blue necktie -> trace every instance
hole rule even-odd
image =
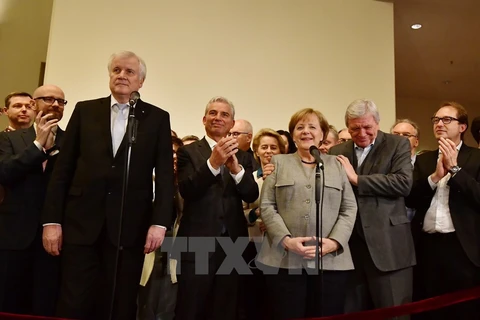
[[[113,155],[115,156],[118,149],[124,137],[125,133],[125,122],[127,118],[126,115],[126,111],[128,107],[128,104],[115,104],[113,107],[115,111],[117,111],[113,125],[112,132],[112,137]]]

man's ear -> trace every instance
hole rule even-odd
[[[253,137],[252,133],[248,133],[247,135],[248,139],[248,142],[251,142],[252,141],[252,137]]]

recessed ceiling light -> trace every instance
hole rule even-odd
[[[421,28],[423,26],[420,24],[413,24],[411,27],[412,29],[417,30]]]

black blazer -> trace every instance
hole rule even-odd
[[[62,223],[64,242],[72,244],[85,245],[93,245],[105,227],[112,244],[117,243],[121,202],[124,164],[126,160],[127,142],[126,134],[115,157],[113,156],[111,130],[111,112],[110,97],[80,102],[76,106],[66,130],[63,149],[58,158],[49,186],[42,219],[44,223]],[[169,114],[165,111],[138,99],[136,107],[138,126],[137,142],[132,147],[128,185],[123,221],[121,246],[143,246],[149,226],[154,225],[171,226],[172,206],[174,192],[173,161]],[[156,177],[155,184],[156,196],[153,205],[152,174],[154,167]]]
[[[452,220],[458,238],[461,245],[469,259],[478,267],[480,267],[480,164],[480,150],[468,146],[463,143],[458,155],[458,164],[462,169],[453,177],[449,179],[448,184],[450,188],[449,195],[449,207]],[[432,190],[428,182],[428,176],[435,172],[438,155],[438,149],[417,156],[413,176],[414,181],[411,193],[407,200],[407,205],[416,209],[416,213],[412,221],[412,230],[416,244],[420,241],[421,237],[419,237],[422,231],[425,215],[430,206],[435,190]]]
[[[223,225],[227,229],[229,236],[234,239],[241,236],[248,237],[248,227],[243,211],[242,200],[249,203],[254,201],[258,198],[259,192],[258,187],[253,178],[251,155],[240,150],[236,153],[239,163],[244,167],[245,173],[240,183],[236,185],[226,167],[223,175],[214,176],[208,167],[207,160],[211,154],[211,149],[205,138],[179,149],[177,154],[178,164],[178,180],[180,193],[184,199],[183,214],[177,237],[216,237],[221,235]]]
[[[48,182],[58,155],[49,157],[33,143],[36,137],[34,126],[29,128],[0,133],[0,182],[3,186],[5,194],[4,200],[0,205],[0,249],[7,250],[21,250],[27,248],[33,241],[40,227],[41,212],[43,205]],[[64,132],[58,127],[55,143],[61,151]],[[43,171],[43,162],[48,159],[45,171]]]

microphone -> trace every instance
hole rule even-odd
[[[309,149],[310,154],[315,158],[315,161],[322,170],[323,170],[324,164],[322,158],[321,160],[320,152],[316,146],[315,145],[311,145]]]
[[[130,107],[133,107],[136,103],[139,98],[140,100],[140,95],[138,91],[133,91],[130,95],[129,103]]]

